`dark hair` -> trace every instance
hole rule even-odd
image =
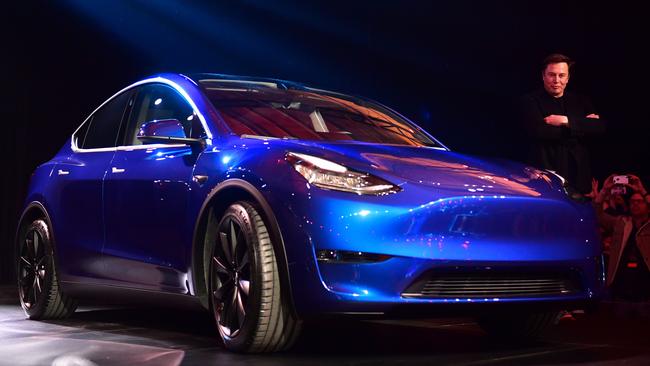
[[[575,63],[575,62],[565,55],[557,53],[554,53],[549,55],[545,57],[542,63],[542,71],[544,71],[549,64],[563,63],[567,63],[567,64],[570,70]]]

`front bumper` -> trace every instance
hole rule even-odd
[[[508,305],[552,307],[588,303],[598,298],[602,292],[604,280],[600,242],[597,235],[594,216],[590,206],[556,198],[496,196],[463,196],[442,192],[446,198],[423,202],[419,197],[430,191],[413,189],[406,195],[401,193],[385,197],[367,197],[319,190],[317,194],[293,195],[281,203],[283,213],[281,227],[285,240],[294,300],[299,314],[306,316],[329,314],[389,314],[404,308],[423,309],[425,313],[448,307],[473,308],[478,304],[503,307]],[[448,297],[425,297],[408,296],[407,290],[433,271],[471,274],[475,277],[497,273],[547,273],[570,272],[576,279],[578,286],[566,292],[510,296],[484,296],[474,293],[471,297],[461,292]],[[382,254],[391,258],[373,263],[358,262],[317,261],[317,254],[320,249]]]

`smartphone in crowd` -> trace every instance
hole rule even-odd
[[[629,184],[629,177],[626,175],[616,175],[618,176],[614,176],[613,179],[614,184],[620,184],[624,185],[625,184]]]

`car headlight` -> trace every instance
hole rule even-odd
[[[294,168],[299,173],[310,183],[320,188],[334,190],[357,193],[357,194],[382,195],[399,192],[401,188],[385,180],[367,173],[364,173],[351,170],[341,165],[328,160],[309,155],[290,152],[286,153],[286,159]]]

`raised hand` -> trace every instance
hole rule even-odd
[[[598,189],[599,183],[597,179],[596,178],[592,178],[591,187],[592,188],[590,192],[587,194],[584,195],[592,199],[595,199],[597,196],[599,191]]]
[[[647,192],[641,181],[637,176],[630,174],[628,174],[629,179],[629,183],[628,186],[633,190],[638,193],[640,193],[644,196]]]

